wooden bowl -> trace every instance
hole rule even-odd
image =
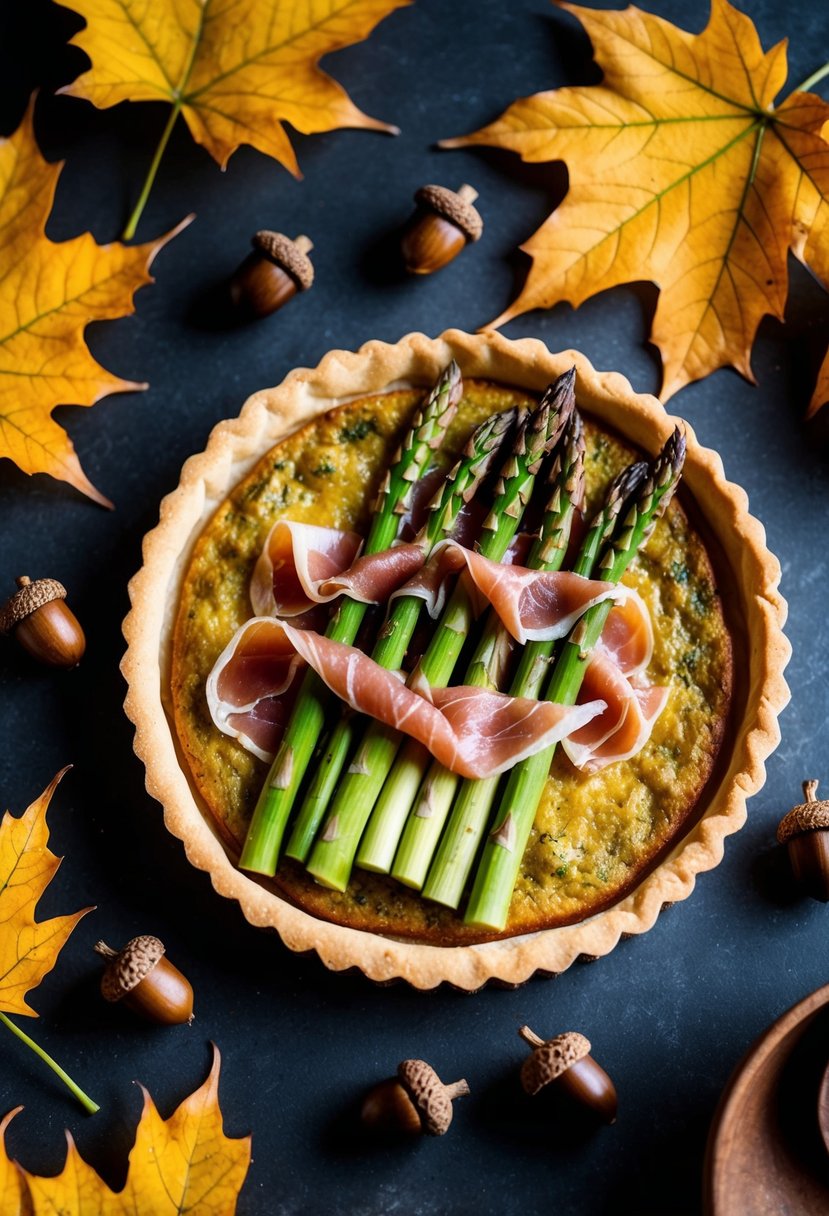
[[[782,1015],[753,1045],[728,1082],[713,1121],[706,1152],[704,1188],[705,1216],[818,1216],[829,1211],[829,1158],[818,1118],[819,1092],[825,1118],[829,1118],[829,1068],[829,985],[823,986]]]

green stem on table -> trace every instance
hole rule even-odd
[[[127,241],[133,238],[142,214],[147,202],[165,151],[174,127],[181,111],[181,101],[176,101],[172,107],[151,163],[140,194],[122,234],[122,240]]]
[[[255,808],[240,860],[240,868],[268,876],[275,874],[284,831],[300,785],[325,724],[325,718],[331,698],[321,678],[309,668],[304,678],[278,750]],[[368,554],[384,551],[396,539],[402,517],[411,505],[413,489],[444,440],[447,429],[457,410],[463,389],[460,370],[453,360],[440,377],[416,415],[403,443],[386,474],[375,503],[372,523],[364,551]],[[348,644],[353,643],[369,606],[346,597],[341,602],[326,632],[326,637]]]
[[[100,1108],[72,1079],[48,1053],[7,1017],[4,1013],[0,1012],[0,1021],[19,1039],[54,1071],[90,1115],[96,1113]]]
[[[829,74],[829,62],[827,62],[808,77],[799,85],[796,87],[795,92],[808,92],[818,83]]]
[[[358,855],[357,865],[391,875],[406,886],[421,889],[461,779],[433,759],[424,777],[424,768],[408,776],[405,754],[398,759],[386,783]],[[575,510],[582,505],[584,490],[584,438],[580,415],[574,411],[549,478],[551,492],[544,513],[540,533],[526,559],[527,568],[554,572],[563,565]],[[497,690],[504,687],[503,670],[512,650],[510,635],[494,610],[490,611],[479,642],[463,680],[464,685]],[[408,786],[422,778],[421,789],[409,798],[397,788],[406,776]],[[539,655],[551,651],[552,643],[530,643]],[[545,665],[536,663],[534,649],[531,667]]]
[[[458,907],[487,826],[501,780],[500,776],[478,780],[466,780],[462,783],[423,888],[424,897],[452,908]],[[575,573],[588,577],[593,573],[600,554],[612,535],[625,504],[647,475],[647,463],[640,462],[625,469],[610,485],[603,504],[591,522],[573,567]],[[555,642],[530,642],[525,648],[509,690],[511,695],[538,698],[549,669],[550,660],[555,648]]]
[[[517,876],[556,748],[552,746],[525,760],[511,771],[478,867],[464,921],[470,925],[501,931],[505,926]],[[678,483],[685,457],[685,438],[677,428],[650,467],[649,474],[601,557],[597,574],[607,582],[618,583],[642,544],[648,539],[659,515],[667,506]],[[562,649],[544,695],[547,700],[566,705],[575,704],[591,653],[598,641],[613,605],[611,600],[592,607],[580,618]]]
[[[317,882],[336,890],[345,890],[361,837],[400,746],[401,736],[395,729],[373,721],[367,728],[349,770],[337,790],[321,833],[306,866]],[[561,387],[551,386],[517,434],[513,450],[501,471],[493,507],[483,524],[477,546],[482,555],[498,562],[503,558],[520,524],[543,460],[558,443],[573,407],[573,393],[562,395]],[[447,685],[474,620],[473,599],[466,579],[461,576],[411,679],[424,679],[431,687]]]
[[[418,539],[426,560],[435,547],[452,534],[463,507],[470,502],[488,473],[508,432],[515,421],[517,410],[510,409],[485,420],[471,435],[459,460],[444,480],[443,486],[430,505],[426,522]],[[346,709],[340,716],[323,746],[321,759],[298,813],[286,849],[286,857],[305,862],[360,727],[358,717]],[[400,668],[421,614],[424,600],[415,596],[400,596],[394,600],[371,656],[382,668],[396,670]]]

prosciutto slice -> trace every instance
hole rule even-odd
[[[254,618],[239,629],[218,659],[207,680],[206,695],[211,715],[216,726],[224,733],[239,740],[242,745],[263,761],[272,759],[290,713],[297,671],[304,664],[282,629],[269,628],[274,622],[268,618]]]
[[[265,761],[273,757],[293,703],[296,673],[308,663],[346,704],[418,739],[447,767],[464,776],[493,776],[522,759],[562,739],[569,759],[582,770],[593,771],[636,754],[647,741],[655,721],[667,702],[667,690],[650,687],[643,677],[654,650],[650,617],[640,597],[630,588],[584,578],[569,572],[544,573],[515,564],[521,550],[511,552],[504,563],[493,562],[451,540],[439,545],[427,562],[419,543],[396,544],[382,553],[360,557],[357,534],[280,520],[272,530],[254,574],[250,595],[258,616],[242,627],[222,653],[207,682],[207,699],[215,724]],[[433,616],[440,615],[449,587],[458,575],[469,579],[481,611],[490,604],[517,643],[555,640],[566,636],[583,613],[595,604],[614,600],[601,641],[589,663],[576,710],[466,687],[437,690],[382,668],[357,649],[336,643],[312,631],[323,624],[312,612],[344,592],[365,603],[383,603],[401,594],[419,596]]]
[[[611,764],[629,759],[642,749],[650,737],[654,723],[667,704],[670,689],[648,685],[643,674],[653,654],[653,635],[650,617],[638,596],[632,596],[614,607],[586,670],[578,698],[579,702],[590,703],[596,697],[605,702],[605,710],[562,742],[570,762],[583,771],[596,772]]]
[[[523,759],[561,740],[566,734],[588,723],[605,708],[602,700],[571,707],[513,697],[466,686],[435,690],[419,682],[417,689],[406,686],[400,674],[382,668],[360,650],[274,619],[258,618],[242,626],[216,665],[208,683],[208,697],[214,720],[226,733],[232,734],[263,759],[270,759],[275,751],[275,732],[266,751],[262,726],[268,715],[260,713],[257,699],[270,677],[284,691],[300,659],[312,667],[339,698],[356,709],[420,741],[441,764],[464,777],[481,778],[502,773]]]
[[[431,617],[437,618],[442,612],[452,580],[459,572],[466,571],[476,592],[479,613],[491,605],[514,640],[520,643],[557,640],[567,635],[580,617],[591,607],[609,599],[629,606],[627,619],[619,625],[620,641],[623,633],[650,637],[650,623],[646,608],[635,591],[620,585],[589,579],[568,571],[546,572],[527,568],[508,561],[503,563],[492,561],[452,540],[438,544],[421,570],[391,595],[391,601],[401,595],[421,597]]]
[[[250,591],[252,605],[256,616],[297,617],[316,604],[328,603],[346,592],[350,598],[369,604],[382,603],[423,565],[424,557],[422,546],[414,543],[395,545],[377,554],[358,556],[362,540],[357,534],[308,524],[280,520],[272,528],[254,570]]]
[[[563,747],[570,761],[582,771],[596,772],[611,764],[629,759],[640,752],[650,737],[655,721],[666,705],[670,690],[629,680],[605,652],[598,652],[590,661],[580,690],[579,703],[594,704],[593,698],[600,698],[605,705],[605,710],[563,740]]]

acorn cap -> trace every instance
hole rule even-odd
[[[312,249],[313,245],[307,237],[299,237],[293,240],[283,234],[267,230],[260,230],[252,238],[252,246],[271,260],[293,279],[298,289],[303,291],[310,288],[314,280],[314,269],[306,251]]]
[[[102,942],[96,943],[95,950],[111,959],[103,974],[101,981],[101,991],[105,1000],[116,1003],[134,989],[153,969],[165,954],[165,947],[159,939],[150,935],[143,935],[132,939],[117,953],[113,951]]]
[[[521,1069],[521,1079],[524,1090],[530,1095],[534,1095],[564,1073],[580,1060],[586,1057],[591,1052],[591,1043],[583,1034],[570,1031],[561,1034],[552,1039],[534,1047],[531,1053],[525,1060]]]
[[[809,832],[829,828],[829,801],[817,800],[815,796],[819,783],[816,779],[803,782],[805,802],[794,807],[781,821],[777,830],[777,839],[780,844],[788,842],[792,837]]]
[[[415,1106],[420,1116],[424,1130],[427,1134],[437,1136],[444,1134],[452,1122],[453,1110],[450,1088],[443,1083],[433,1068],[423,1060],[412,1059],[400,1063],[397,1071],[400,1082]],[[451,1088],[457,1096],[469,1092],[465,1082],[458,1082]]]
[[[67,594],[65,587],[57,580],[46,578],[33,581],[25,574],[16,580],[19,588],[0,609],[0,634],[10,634],[18,624],[44,605],[56,599],[65,599]]]
[[[477,194],[470,186],[462,186],[459,193],[438,185],[425,185],[416,192],[414,199],[417,204],[430,209],[443,218],[447,219],[464,233],[468,241],[476,242],[482,234],[483,222],[479,213],[472,203]]]

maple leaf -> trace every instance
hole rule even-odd
[[[0,140],[0,422],[0,457],[10,458],[27,474],[42,472],[65,481],[103,506],[112,505],[86,478],[68,435],[50,416],[57,404],[92,405],[107,394],[147,387],[120,378],[103,369],[90,355],[83,338],[86,323],[132,313],[134,291],[152,280],[147,270],[158,251],[183,225],[160,240],[131,248],[116,244],[98,246],[89,233],[57,244],[44,235],[61,166],[44,161],[36,145],[31,105],[19,129],[10,139]]]
[[[495,327],[526,311],[565,300],[575,306],[610,286],[650,279],[660,288],[651,336],[664,358],[663,399],[721,366],[732,365],[751,380],[750,353],[758,325],[767,313],[782,320],[787,290],[787,253],[790,248],[829,284],[829,147],[820,136],[829,117],[829,105],[814,94],[796,91],[779,106],[773,104],[787,77],[785,43],[764,52],[752,21],[724,0],[712,0],[710,22],[699,36],[632,6],[624,11],[597,11],[561,2],[584,25],[605,78],[600,86],[562,88],[515,102],[498,121],[469,136],[443,141],[443,148],[483,144],[510,149],[527,161],[566,161],[571,185],[563,202],[522,248],[533,260],[526,284],[517,300],[491,324]]]
[[[93,67],[61,92],[87,99],[102,109],[124,101],[165,101],[173,107],[144,191],[124,234],[132,237],[158,164],[179,113],[183,116],[193,137],[224,169],[232,153],[245,142],[281,163],[297,177],[302,176],[284,122],[306,135],[343,127],[366,128],[396,133],[398,129],[364,114],[352,102],[343,88],[317,66],[320,57],[366,38],[383,17],[412,0],[317,0],[312,4],[297,4],[290,0],[225,0],[221,5],[200,0],[73,0],[67,5],[86,19],[87,27],[72,40],[89,55]]]
[[[811,418],[823,407],[829,402],[829,351],[827,351],[819,371],[816,383],[808,409],[807,418]]]
[[[33,1216],[28,1189],[21,1170],[8,1156],[5,1144],[5,1133],[11,1121],[23,1108],[19,1106],[7,1113],[0,1123],[0,1211],[5,1216]]]
[[[48,848],[47,808],[56,787],[68,768],[58,773],[41,796],[17,819],[7,811],[0,825],[0,1011],[36,1017],[36,1012],[27,1004],[26,996],[54,966],[60,952],[77,923],[90,909],[40,922],[35,921],[35,906],[57,871],[61,861]]]
[[[182,1103],[167,1121],[162,1120],[148,1092],[142,1088],[144,1104],[133,1147],[125,1187],[118,1193],[113,1192],[80,1156],[69,1133],[66,1162],[59,1176],[44,1179],[21,1171],[33,1202],[34,1216],[133,1216],[137,1213],[150,1213],[154,1216],[177,1216],[185,1211],[191,1216],[232,1216],[250,1164],[250,1136],[232,1139],[224,1135],[218,1096],[220,1053],[214,1046],[213,1064],[205,1083]]]

